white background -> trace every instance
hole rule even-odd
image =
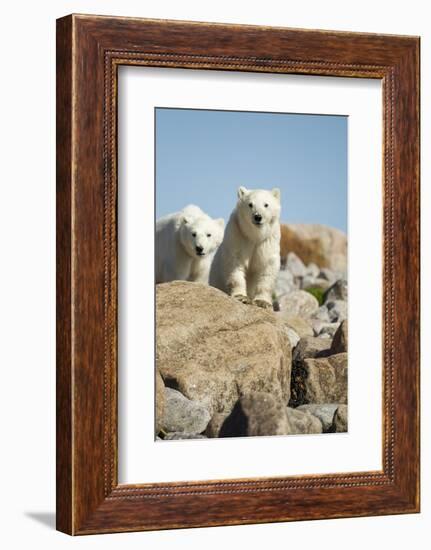
[[[111,14],[359,31],[414,34],[422,37],[422,152],[431,151],[430,96],[431,34],[426,2],[415,0],[409,2],[364,0],[353,4],[342,1],[267,2],[231,1],[206,2],[182,0],[141,2],[129,0],[25,2],[17,1],[4,4],[2,14],[2,73],[0,125],[2,138],[2,158],[0,216],[1,253],[0,318],[2,380],[0,401],[1,413],[1,544],[6,548],[62,549],[66,547],[97,548],[230,548],[240,544],[250,548],[277,547],[352,549],[381,546],[389,549],[425,548],[431,517],[430,385],[431,338],[422,338],[422,379],[423,395],[422,418],[423,436],[422,515],[351,519],[162,532],[96,536],[72,539],[53,530],[55,491],[54,483],[55,341],[54,275],[55,227],[55,18],[71,12]],[[422,180],[422,212],[423,272],[423,335],[431,331],[430,303],[431,196],[429,157],[423,153]]]
[[[234,73],[159,68],[121,67],[119,74],[119,399],[119,481],[123,483],[220,479],[382,470],[381,368],[382,192],[381,186],[382,162],[382,88],[379,80]],[[349,434],[307,435],[295,437],[235,438],[177,441],[154,441],[154,386],[153,351],[154,343],[153,272],[149,265],[154,257],[153,211],[154,151],[154,106],[280,112],[287,109],[291,112],[348,115],[349,330]],[[365,205],[367,213],[367,224],[363,224],[363,214],[358,205]],[[363,361],[363,341],[372,360]],[[363,406],[365,395],[368,407]]]

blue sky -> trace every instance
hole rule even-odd
[[[281,219],[286,222],[321,223],[347,231],[347,117],[342,116],[179,109],[156,108],[156,218],[179,210],[188,204],[196,204],[212,217],[222,217],[227,220],[236,202],[236,190],[241,185],[251,189],[280,187],[282,196],[282,210]]]

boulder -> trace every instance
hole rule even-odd
[[[292,330],[301,338],[313,336],[313,329],[310,323],[302,318],[298,317],[291,316],[286,312],[277,312],[275,316],[281,320],[279,321]]]
[[[323,358],[312,358],[306,359],[301,363],[304,371],[305,403],[322,404],[328,404],[332,403],[347,404],[347,353],[340,353]]]
[[[240,397],[255,391],[271,393],[275,398],[287,404],[290,394],[291,362],[291,348],[286,331],[272,311],[241,303],[215,288],[198,283],[177,281],[156,285],[156,362],[167,386],[174,388],[193,401],[197,401],[207,409],[212,417],[216,412],[227,417]]]
[[[196,401],[192,401],[176,390],[171,388],[165,388],[165,404],[164,427],[167,432],[180,432],[186,435],[199,434],[205,430],[211,417],[208,409]]]
[[[289,270],[280,270],[277,276],[275,287],[275,293],[276,297],[280,297],[293,291],[299,289],[299,284],[295,280],[292,274]]]
[[[321,268],[329,268],[332,270],[345,272],[347,268],[347,238],[346,234],[335,228],[319,224],[281,224],[280,254],[282,263],[286,261],[289,252],[293,252],[301,259],[304,264],[314,263]]]
[[[306,319],[311,317],[319,308],[318,300],[312,295],[310,293],[303,290],[297,290],[281,297],[279,300],[280,311],[284,314],[290,317],[298,317]]]
[[[325,292],[324,299],[324,303],[331,302],[331,301],[340,300],[347,301],[348,297],[348,284],[346,279],[339,279]]]
[[[220,437],[231,435],[263,436],[276,435],[285,435],[291,432],[287,417],[285,404],[270,394],[262,392],[254,392],[241,398],[228,420],[225,421],[220,433]]]
[[[299,362],[307,358],[313,358],[321,356],[326,356],[330,354],[331,344],[330,340],[326,338],[313,337],[308,336],[301,339],[299,343],[296,347],[293,353],[293,358],[294,362]]]
[[[329,319],[331,323],[337,322],[341,322],[348,318],[348,311],[347,302],[343,300],[333,300],[335,301],[330,301],[325,304],[327,308],[328,312]]]
[[[155,376],[155,388],[156,392],[155,399],[155,430],[156,436],[164,427],[165,401],[165,386],[162,378],[158,369],[156,369]]]
[[[338,433],[347,432],[348,430],[348,410],[347,405],[339,405],[335,413],[333,422],[335,431]]]
[[[334,431],[333,421],[335,412],[339,406],[338,404],[307,404],[299,406],[296,410],[300,410],[304,412],[308,412],[319,419],[321,423],[323,428],[323,432],[327,433]]]
[[[335,354],[340,353],[347,352],[348,348],[348,323],[347,319],[341,323],[334,336],[332,343],[331,350],[331,354]]]
[[[288,407],[286,410],[289,426],[289,434],[311,434],[322,433],[322,424],[319,419],[311,414],[307,411],[297,409]]]

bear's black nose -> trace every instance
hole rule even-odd
[[[262,216],[259,214],[254,214],[254,218],[255,222],[260,223],[262,220]]]
[[[202,246],[196,246],[196,250],[197,254],[202,254],[204,249]]]

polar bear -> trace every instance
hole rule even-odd
[[[156,264],[155,275],[156,283],[168,282],[175,280],[184,280],[197,282],[208,283],[210,265],[216,249],[223,239],[224,219],[213,219],[206,214],[198,207],[190,204],[181,211],[160,218],[156,223]]]
[[[238,201],[226,227],[223,241],[216,253],[210,271],[210,284],[245,303],[250,303],[265,308],[272,308],[272,295],[277,275],[280,268],[280,190],[276,188],[270,190],[250,190],[244,187],[238,187]]]

